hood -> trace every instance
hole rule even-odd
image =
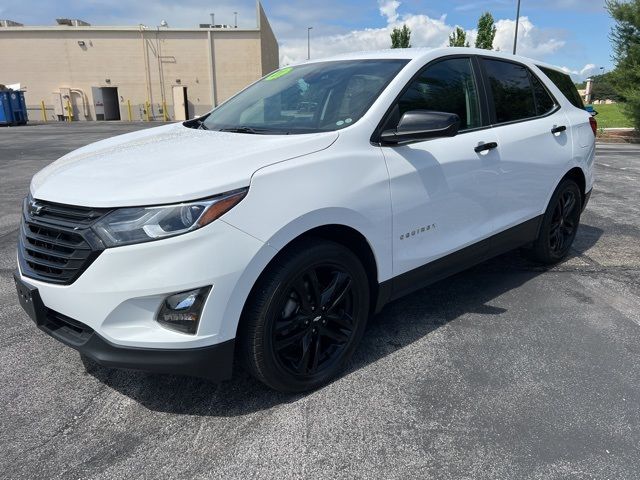
[[[31,193],[34,198],[65,204],[95,207],[112,207],[154,205],[198,199],[249,185],[251,177],[256,170],[275,163],[302,156],[328,148],[340,135],[336,132],[296,135],[259,135],[190,129],[180,124],[172,124],[118,136],[91,144],[69,153],[36,174],[31,182]]]

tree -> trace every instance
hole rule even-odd
[[[608,72],[604,74],[591,77],[593,81],[592,88],[592,100],[605,100],[609,99],[618,102],[624,101],[624,99],[618,92],[612,80],[615,75],[615,72]]]
[[[489,50],[493,50],[493,43],[496,33],[493,16],[488,12],[483,13],[478,20],[477,30],[478,32],[475,43],[475,47]]]
[[[464,30],[460,27],[456,27],[456,28],[449,37],[449,47],[468,47],[470,46],[468,41],[466,41],[466,34]]]
[[[394,28],[391,34],[390,33],[392,43],[391,48],[409,48],[411,47],[410,43],[411,31],[406,24],[401,28]]]
[[[632,120],[636,128],[640,131],[640,0],[606,0],[606,7],[615,22],[610,35],[616,64],[616,68],[611,75],[611,80],[618,93],[627,100],[623,107]]]

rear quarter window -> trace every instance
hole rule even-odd
[[[569,75],[563,73],[556,70],[539,66],[538,67],[554,84],[563,94],[571,104],[578,108],[583,109],[585,108],[583,101]]]

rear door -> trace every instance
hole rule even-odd
[[[577,90],[576,86],[568,75],[556,70],[542,66],[538,66],[542,74],[546,75],[553,84],[569,102],[564,109],[570,124],[571,131],[571,135],[573,142],[573,157],[583,168],[586,179],[586,189],[585,193],[591,190],[593,183],[593,165],[595,153],[595,136],[591,124],[591,115],[587,113],[582,99]]]
[[[565,113],[540,79],[527,66],[514,62],[485,56],[481,61],[491,114],[491,120],[498,139],[500,161],[493,166],[493,173],[498,179],[498,186],[495,191],[494,220],[497,231],[502,231],[544,213],[549,196],[562,174],[568,170],[572,155],[571,129]]]

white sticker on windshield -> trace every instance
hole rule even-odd
[[[346,120],[345,118],[345,123],[349,124],[350,123],[352,122],[352,118],[347,118]]]
[[[336,122],[337,127],[338,126],[342,126],[345,122],[341,120],[340,120]]]

